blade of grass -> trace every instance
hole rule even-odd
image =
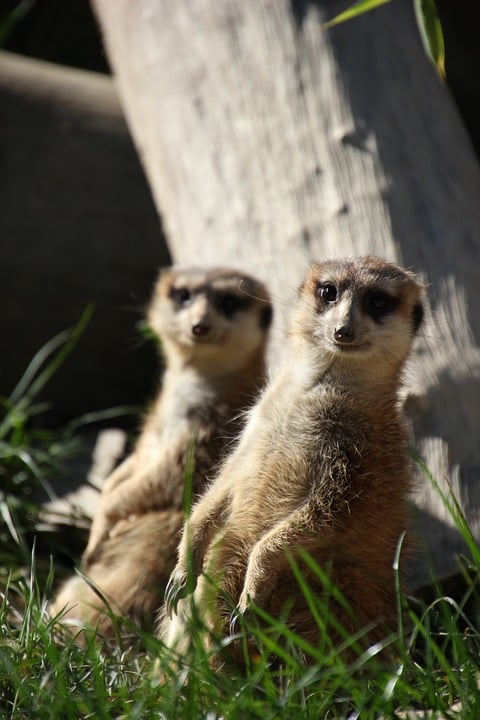
[[[9,397],[9,402],[13,406],[19,402],[22,397],[28,392],[29,388],[34,381],[38,374],[40,369],[48,359],[52,355],[67,342],[70,335],[69,330],[64,330],[48,341],[38,350],[30,362],[20,380]]]
[[[96,411],[88,412],[69,422],[66,428],[66,434],[72,434],[81,428],[87,425],[130,415],[139,415],[141,411],[140,406],[127,405],[123,405]]]
[[[480,565],[480,548],[475,539],[458,501],[449,483],[448,482],[449,492],[449,496],[446,495],[420,455],[414,452],[413,458],[434,488],[454,521],[457,528],[461,534],[477,565]]]
[[[4,439],[16,424],[23,422],[29,417],[33,397],[39,393],[62,365],[71,353],[92,317],[94,309],[93,304],[89,304],[82,314],[78,322],[73,329],[63,331],[46,343],[35,355],[8,399],[2,399],[2,403],[6,409],[6,414],[0,425],[0,438]],[[53,357],[42,372],[42,367],[53,354]]]
[[[18,546],[22,545],[22,541],[17,531],[16,524],[13,518],[9,507],[6,501],[2,498],[0,501],[0,514],[4,521],[13,539]]]
[[[37,0],[21,0],[14,9],[9,12],[0,22],[0,48],[5,44],[16,25],[24,18],[35,4]]]
[[[32,397],[36,395],[56,373],[74,349],[90,321],[94,312],[94,303],[89,303],[83,312],[77,324],[69,331],[67,331],[67,338],[62,347],[45,369],[32,381],[29,387],[25,390],[24,394]]]
[[[323,24],[324,28],[328,29],[342,23],[352,19],[360,15],[375,9],[391,1],[392,0],[358,0],[346,10],[340,13],[331,20]]]
[[[445,69],[445,46],[441,22],[436,7],[435,0],[413,0],[414,8],[417,24],[425,51],[436,67],[438,72],[444,80],[446,76]]]

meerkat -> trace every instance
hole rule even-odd
[[[166,582],[175,562],[175,553],[184,517],[183,508],[184,480],[190,456],[193,452],[192,488],[194,496],[199,494],[232,440],[238,434],[245,412],[266,380],[265,353],[272,309],[267,290],[261,282],[241,272],[226,268],[173,267],[160,273],[147,314],[148,324],[160,339],[165,368],[161,389],[148,414],[134,451],[106,480],[92,524],[82,569],[90,584],[78,575],[68,579],[49,608],[52,615],[61,613],[62,622],[95,626],[105,638],[113,634],[111,615],[91,584],[98,588],[113,611],[148,629],[163,599]]]
[[[299,290],[288,333],[288,354],[284,366],[263,392],[250,413],[237,445],[194,508],[184,528],[176,565],[167,587],[165,612],[158,631],[166,645],[182,653],[188,647],[189,616],[193,602],[206,628],[205,643],[212,648],[212,638],[232,635],[252,603],[278,619],[285,613],[288,626],[316,647],[323,635],[292,570],[292,556],[315,594],[325,594],[325,586],[305,559],[305,550],[342,593],[352,612],[333,600],[328,609],[348,633],[369,625],[368,642],[381,638],[386,628],[395,627],[396,606],[393,563],[400,537],[407,524],[407,503],[414,473],[408,453],[409,432],[398,400],[402,371],[423,317],[424,287],[412,272],[372,256],[314,263]],[[238,642],[226,642],[218,663],[245,660]],[[187,587],[195,589],[187,598]]]

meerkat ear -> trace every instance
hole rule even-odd
[[[172,274],[172,270],[171,266],[166,266],[159,268],[153,284],[153,292],[154,294],[159,291],[159,288],[163,288],[168,281],[168,279]]]
[[[418,303],[414,306],[412,315],[413,321],[413,326],[414,334],[417,333],[423,321],[424,315],[424,308],[422,303]]]
[[[317,262],[313,262],[310,267],[299,287],[298,286],[297,297],[300,298],[305,293],[311,293],[315,294],[319,278],[325,265],[329,263]]]
[[[162,266],[164,267],[160,267],[157,275],[157,279],[156,281],[157,283],[164,282],[166,278],[171,277],[174,273],[174,266]]]

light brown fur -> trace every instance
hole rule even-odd
[[[407,524],[407,500],[412,484],[412,470],[407,451],[408,435],[398,399],[401,372],[421,320],[423,288],[413,274],[375,257],[364,257],[314,264],[300,289],[288,339],[290,355],[278,376],[266,389],[253,409],[236,450],[227,458],[216,479],[197,504],[185,526],[177,564],[167,589],[167,611],[172,617],[164,617],[160,634],[168,645],[182,652],[188,644],[189,599],[180,599],[185,592],[188,554],[192,553],[196,587],[193,598],[208,629],[216,634],[227,635],[229,618],[241,618],[252,601],[277,618],[291,601],[287,624],[315,646],[322,641],[321,632],[294,577],[286,550],[293,553],[314,593],[324,594],[324,585],[302,560],[299,548],[307,551],[343,594],[353,611],[353,616],[333,601],[328,609],[349,632],[372,623],[368,641],[374,641],[395,625],[395,598],[393,562],[398,542]],[[241,654],[233,643],[227,656],[241,662]],[[206,576],[220,585],[216,594]],[[329,630],[334,643],[341,638]]]
[[[174,564],[174,555],[183,522],[184,479],[189,452],[194,449],[193,496],[199,495],[243,423],[243,414],[265,381],[265,351],[271,308],[265,286],[248,275],[226,268],[203,269],[174,267],[161,273],[148,312],[149,325],[160,337],[166,367],[161,390],[148,414],[134,452],[106,481],[92,525],[81,569],[106,597],[114,612],[125,615],[145,627],[150,627],[155,614],[162,602],[165,584]],[[62,618],[74,624],[78,621],[90,626],[98,626],[104,637],[113,634],[112,624],[98,595],[78,575],[65,582],[50,608],[52,616],[66,608]]]

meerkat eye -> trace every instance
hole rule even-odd
[[[188,302],[191,298],[190,292],[187,288],[183,287],[176,288],[172,287],[170,291],[170,296],[173,301],[178,304],[182,305]]]
[[[376,320],[394,311],[397,304],[397,300],[386,292],[378,290],[379,291],[372,291],[366,295],[364,303],[365,311],[369,314],[372,319]]]
[[[329,304],[337,301],[338,292],[336,286],[332,283],[320,284],[317,290],[318,295],[324,302]]]

